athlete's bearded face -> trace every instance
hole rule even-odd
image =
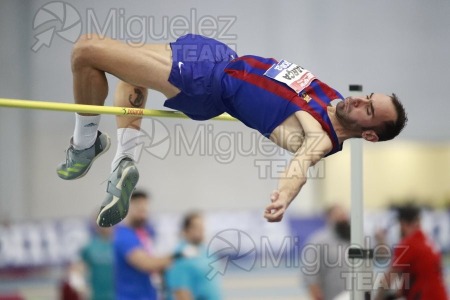
[[[375,128],[379,126],[384,122],[389,121],[396,121],[397,115],[391,97],[383,94],[370,94],[370,95],[358,97],[349,97],[337,104],[336,109],[336,115],[339,121],[344,128],[353,131],[360,132],[361,134],[368,128]]]

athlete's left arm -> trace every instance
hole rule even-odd
[[[300,191],[307,180],[307,175],[309,167],[313,166],[329,152],[332,148],[332,143],[325,131],[321,128],[320,124],[309,115],[302,117],[299,113],[299,120],[305,133],[305,138],[301,146],[294,155],[289,164],[283,173],[279,181],[278,189],[271,193],[271,204],[266,207],[264,217],[270,222],[277,222],[281,221],[287,208]]]

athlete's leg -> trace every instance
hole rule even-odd
[[[128,157],[135,161],[137,161],[141,134],[140,131],[142,117],[136,116],[116,116],[117,128],[117,139],[118,141],[116,153],[111,165],[113,171],[124,157]],[[114,106],[127,107],[144,108],[147,100],[148,90],[145,88],[134,86],[125,82],[121,81],[117,84],[114,100]]]
[[[79,104],[103,105],[108,92],[108,84],[104,73],[109,73],[134,86],[154,89],[163,93],[169,98],[174,96],[180,91],[168,82],[171,65],[171,48],[164,44],[146,45],[139,47],[91,34],[81,36],[73,48],[72,57],[73,86],[75,102]],[[106,151],[109,147],[109,136],[97,131],[100,120],[100,115],[76,114],[75,130],[67,155],[66,162],[58,166],[57,173],[62,179],[76,179],[85,175],[91,166],[95,158]],[[132,106],[124,99],[115,104],[123,106]]]
[[[112,172],[108,180],[106,198],[102,204],[97,220],[98,225],[103,226],[110,226],[120,221],[126,216],[129,205],[129,200],[139,178],[139,172],[135,165],[138,155],[141,134],[140,129],[142,118],[134,116],[117,116],[117,150],[111,166]],[[141,108],[145,107],[148,92],[146,88],[138,87],[120,80],[117,86],[114,99],[115,106]]]
[[[83,35],[74,46],[72,57],[72,65],[74,80],[74,93],[76,103],[103,105],[108,89],[106,79],[103,73],[109,73],[134,86],[157,90],[161,92],[169,98],[174,96],[180,91],[167,81],[171,70],[172,62],[171,49],[165,44],[152,44],[141,46],[131,45],[107,38],[101,37],[97,35]]]
[[[130,45],[111,39],[92,34],[81,36],[73,48],[72,58],[73,85],[75,102],[80,104],[103,105],[108,93],[108,84],[104,73],[109,73],[130,84],[135,86],[154,89],[161,92],[170,98],[176,95],[180,91],[167,81],[171,68],[171,49],[165,44],[143,45],[145,46]],[[80,150],[86,149],[94,144],[96,137],[100,116],[77,114],[73,142],[75,149]],[[131,106],[126,101],[124,106]]]
[[[171,51],[167,45],[156,44],[139,47],[100,37],[95,36],[84,36],[78,41],[73,51],[74,91],[77,103],[103,105],[108,89],[104,73],[109,73],[121,79],[115,94],[115,106],[145,108],[148,88],[162,92],[166,97],[170,98],[178,94],[179,90],[168,82],[170,71],[172,66]],[[96,222],[101,226],[111,226],[122,220],[127,214],[130,196],[139,178],[139,174],[134,162],[136,158],[135,151],[139,142],[141,117],[123,117],[117,117],[118,133],[118,148],[112,167],[112,173],[108,179],[107,196],[101,208]]]

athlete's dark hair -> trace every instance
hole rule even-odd
[[[182,224],[182,228],[184,231],[190,228],[191,225],[194,219],[201,217],[201,214],[198,212],[194,211],[189,213],[184,216]]]
[[[133,193],[132,192],[131,199],[129,200],[134,200],[143,198],[147,199],[149,198],[149,194],[146,192],[145,191],[136,189]]]
[[[392,93],[391,99],[396,111],[397,117],[396,121],[385,121],[380,125],[374,128],[364,128],[365,131],[370,129],[375,131],[379,137],[379,141],[385,141],[390,140],[396,137],[402,131],[406,124],[408,120],[407,115],[405,109],[403,105],[398,98],[396,94]]]

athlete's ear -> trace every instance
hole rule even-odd
[[[379,139],[378,135],[377,134],[374,130],[366,130],[362,132],[362,138],[366,140],[367,141],[373,142],[377,142]]]

